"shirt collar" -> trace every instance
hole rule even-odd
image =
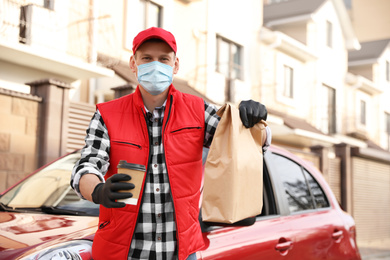
[[[152,114],[144,105],[145,110],[149,120],[152,121],[156,121],[154,120],[163,118],[166,105],[167,101],[166,99],[162,106],[158,107],[155,108]]]
[[[157,110],[165,108],[167,100],[165,100],[162,106],[154,108],[156,109],[154,110],[158,109]],[[146,113],[150,112],[149,111],[145,105],[144,106]]]

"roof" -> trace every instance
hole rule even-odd
[[[199,92],[190,86],[187,81],[176,77],[174,77],[173,82],[173,84],[177,90],[181,91],[181,92],[197,96],[201,98],[210,104],[216,104],[216,103],[208,98],[204,95]]]
[[[264,23],[274,20],[283,19],[293,17],[310,14],[314,13],[326,0],[290,0],[288,1],[284,1],[277,3],[266,5],[264,7]]]
[[[277,25],[289,24],[293,22],[301,22],[310,20],[317,11],[320,8],[328,1],[332,3],[340,23],[341,28],[345,39],[347,49],[349,50],[361,48],[359,42],[355,35],[351,22],[351,21],[343,1],[341,0],[289,0],[281,2],[265,5],[263,13],[264,23],[264,27],[271,27]]]
[[[115,71],[115,73],[129,83],[136,85],[138,84],[138,82],[134,74],[131,70],[128,64],[123,62],[121,62],[110,66],[111,69]]]
[[[325,135],[325,134],[302,118],[295,117],[270,108],[267,108],[268,113],[282,118],[284,122],[284,125],[288,126],[289,128],[296,129],[300,129],[318,134],[322,134]]]
[[[368,60],[377,60],[383,53],[386,48],[390,46],[390,39],[382,39],[384,40],[380,40],[365,42],[361,43],[361,48],[362,49],[358,50],[349,51],[348,56],[348,60],[349,62],[353,61]]]

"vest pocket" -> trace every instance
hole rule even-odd
[[[164,136],[165,140],[165,151],[167,162],[171,164],[182,164],[189,163],[201,160],[202,156],[202,150],[204,135],[204,128],[199,125],[182,125],[176,127],[169,131],[168,136]]]
[[[116,144],[121,145],[127,146],[135,148],[142,149],[142,146],[141,145],[130,142],[116,140],[112,140],[111,142]]]
[[[147,151],[147,147],[140,142],[134,142],[130,140],[120,139],[111,139],[110,158],[110,165],[112,174],[117,173],[116,167],[120,160],[125,160],[129,163],[140,164],[146,165],[147,160],[148,156]]]
[[[171,133],[183,133],[187,132],[194,131],[202,129],[202,127],[198,126],[191,126],[189,127],[185,127],[181,128],[171,131]]]
[[[111,221],[106,221],[99,224],[99,229],[102,229],[107,226],[110,222]]]

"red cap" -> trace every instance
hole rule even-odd
[[[142,31],[134,38],[133,43],[133,52],[134,54],[139,47],[139,46],[147,40],[152,39],[160,39],[166,42],[172,49],[176,54],[177,49],[175,37],[174,38],[173,34],[161,28],[153,27],[150,28]]]

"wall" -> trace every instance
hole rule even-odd
[[[386,113],[390,114],[390,103],[388,102],[390,99],[390,81],[386,81],[386,71],[385,73],[386,66],[385,61],[389,61],[390,63],[390,47],[388,46],[384,53],[380,62],[382,65],[382,74],[381,72],[382,77],[380,79],[380,86],[383,86],[385,91],[384,91],[383,95],[381,95],[379,103],[381,107],[380,108],[380,130],[381,128],[380,135],[380,144],[384,147],[388,149],[390,152],[390,138],[387,132],[386,125],[387,121],[383,118],[385,117],[384,113]]]
[[[306,22],[298,22],[296,23],[288,24],[284,24],[280,26],[276,26],[275,25],[274,30],[283,32],[283,33],[287,34],[291,37],[300,42],[306,45],[309,45],[308,40],[309,42],[308,36],[310,36],[307,29],[309,28]]]
[[[360,66],[350,66],[349,69],[350,72],[356,74],[356,75],[360,75],[372,81],[373,79],[373,70],[372,66],[367,65],[364,65]]]
[[[219,101],[224,94],[224,90],[217,92],[213,90],[218,86],[224,85],[218,72],[216,72],[216,48],[217,44],[216,39],[217,35],[225,38],[241,46],[243,51],[241,59],[241,64],[243,64],[243,80],[238,85],[247,89],[252,87],[252,91],[247,93],[245,96],[240,96],[235,98],[247,99],[251,98],[260,102],[260,93],[258,89],[261,78],[259,69],[261,60],[260,51],[258,40],[259,34],[262,24],[262,1],[222,1],[218,1],[208,1],[207,30],[207,72],[206,93],[212,100]],[[246,14],[244,15],[236,15],[238,14]],[[220,9],[223,5],[223,10]]]
[[[390,26],[390,18],[389,14],[390,6],[390,1],[386,0],[352,0],[352,8],[349,12],[354,30],[358,38],[361,42],[381,39],[390,38],[390,30],[388,29]]]
[[[174,26],[174,33],[178,46],[177,55],[180,61],[180,68],[177,77],[188,80],[189,84],[200,92],[202,93],[206,93],[207,72],[209,64],[207,58],[208,20],[207,16],[209,11],[208,6],[208,1],[195,1],[188,4],[179,1],[175,1],[174,10],[173,24],[178,25],[185,24],[185,26]]]
[[[38,131],[38,120],[39,106],[41,99],[35,96],[20,93],[6,90],[0,88],[0,116],[1,120],[0,129],[0,192],[14,184],[37,168],[37,153]]]
[[[344,102],[344,95],[343,90],[345,86],[345,76],[347,72],[348,65],[346,45],[341,24],[334,7],[330,1],[328,1],[316,12],[314,21],[317,28],[315,46],[307,46],[314,49],[319,56],[318,62],[316,68],[316,92],[313,93],[314,97],[314,104],[323,104],[323,98],[321,94],[322,86],[325,85],[335,90],[336,100],[336,132],[342,132],[342,120],[343,114],[346,109]],[[327,132],[324,128],[322,121],[323,119],[323,107],[317,106],[315,110],[317,114],[314,117],[314,122],[309,122],[325,132]],[[326,25],[328,21],[332,24],[332,47],[327,46],[326,34],[327,30]]]
[[[30,87],[24,84],[27,82],[33,81],[48,77],[55,78],[64,82],[71,83],[73,80],[54,73],[49,73],[45,71],[34,68],[19,65],[1,60],[0,61],[0,80],[3,81],[1,87],[14,90],[13,86],[8,85],[11,83],[15,84],[19,84],[21,87],[18,91],[26,93],[30,93]]]

